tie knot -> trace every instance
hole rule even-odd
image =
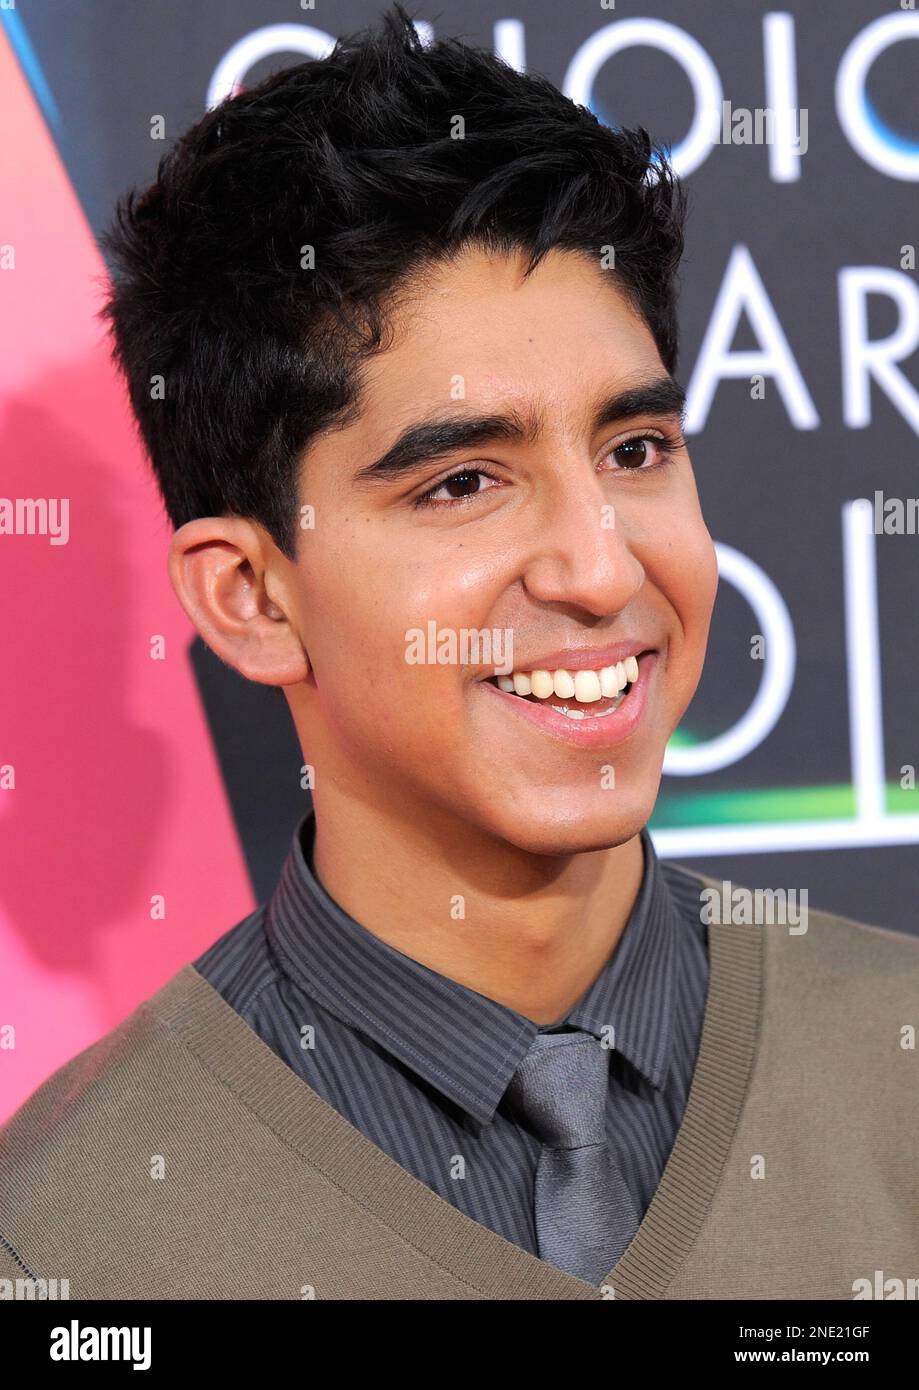
[[[592,1035],[582,1032],[538,1033],[511,1080],[506,1094],[509,1106],[546,1148],[573,1149],[606,1142],[605,1120],[609,1079],[609,1051]]]

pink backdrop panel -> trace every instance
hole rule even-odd
[[[165,564],[169,533],[97,315],[107,275],[103,260],[30,89],[0,29],[0,69],[4,130],[0,148],[0,238],[7,264],[0,274],[0,459],[0,498],[67,500],[70,526],[56,545],[48,534],[0,534],[0,609],[4,673],[0,686],[0,998],[0,1122],[54,1069],[110,1028],[255,904],[187,656],[192,631],[170,587]]]

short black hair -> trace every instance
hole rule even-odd
[[[677,358],[676,281],[682,250],[687,197],[666,156],[642,127],[613,131],[539,75],[524,75],[486,51],[449,38],[424,46],[402,6],[395,4],[377,29],[340,39],[327,57],[284,68],[248,91],[227,98],[191,127],[160,160],[153,185],[123,195],[101,240],[111,278],[100,317],[111,328],[113,357],[126,378],[131,404],[170,519],[176,527],[197,516],[230,514],[259,521],[289,559],[296,556],[299,469],[304,452],[319,431],[348,423],[358,409],[358,364],[385,343],[387,300],[409,274],[470,244],[498,252],[525,251],[528,275],[552,247],[583,252],[599,265],[604,248],[614,247],[616,282],[652,332],[666,371],[673,373]]]

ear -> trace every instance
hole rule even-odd
[[[208,646],[218,657],[248,679],[265,684],[282,686],[304,681],[309,673],[309,661],[285,604],[283,583],[272,574],[272,563],[281,554],[259,526],[239,517],[220,516],[194,519],[177,529],[169,550],[168,569],[171,582],[182,607]]]

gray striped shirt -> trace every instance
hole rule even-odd
[[[513,1119],[503,1097],[539,1026],[524,1016],[414,961],[361,926],[330,898],[310,869],[315,817],[311,811],[300,824],[272,897],[195,959],[194,966],[297,1075],[389,1156],[469,1217],[538,1256],[533,1217],[533,1181],[540,1150],[537,1139]],[[608,1143],[642,1219],[660,1180],[682,1119],[697,1055],[708,983],[708,934],[700,916],[699,884],[676,865],[659,861],[646,828],[641,831],[645,867],[641,887],[623,935],[600,975],[553,1030],[564,1024],[612,1040],[607,1113]]]

